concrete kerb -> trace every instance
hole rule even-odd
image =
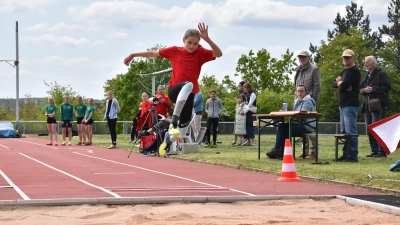
[[[386,205],[384,204],[367,201],[353,198],[345,196],[342,196],[338,195],[337,198],[342,200],[346,202],[347,204],[355,206],[360,206],[362,207],[367,206],[378,211],[395,215],[400,216],[400,208],[398,207]]]
[[[124,205],[147,204],[163,204],[180,202],[185,204],[194,203],[231,203],[241,201],[261,201],[272,200],[295,199],[316,199],[314,200],[333,199],[337,197],[334,195],[261,195],[259,196],[197,196],[191,197],[185,196],[163,197],[145,197],[111,198],[90,198],[68,199],[47,199],[25,200],[6,200],[0,201],[0,207],[11,206],[58,206],[81,205],[85,204],[92,205]]]
[[[339,181],[324,179],[313,177],[308,176],[304,176],[297,174],[299,178],[310,181],[317,182],[323,182],[329,184],[333,184],[347,186],[354,187],[366,190],[374,191],[382,193],[390,194],[395,196],[400,197],[400,190],[389,189],[385,188],[381,188],[377,187],[351,183],[342,181]],[[192,162],[197,162],[209,164],[214,165],[223,166],[229,168],[240,169],[244,170],[264,173],[273,174],[279,176],[281,175],[281,172],[259,169],[255,168],[251,168],[240,166],[235,165],[218,163],[202,160],[195,160]],[[172,157],[170,158],[177,159],[187,161],[191,161],[193,160],[182,158],[176,157]]]

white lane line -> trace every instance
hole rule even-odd
[[[101,187],[97,186],[79,178],[68,173],[51,166],[45,163],[33,158],[22,153],[18,153],[28,158],[41,164],[54,170],[64,174],[74,179],[92,187],[96,188],[109,194],[117,198],[121,198],[120,196],[116,194]]]
[[[9,150],[11,150],[13,149],[7,146],[1,145],[0,143],[0,146]]]
[[[71,150],[75,149],[76,150],[80,150],[87,151],[89,153],[93,153],[93,150],[88,149],[74,148],[68,148]]]
[[[207,183],[191,179],[175,175],[157,171],[141,167],[131,165],[123,163],[110,160],[98,157],[91,156],[76,152],[73,152],[73,153],[84,156],[92,158],[97,159],[122,165],[139,169],[143,170],[160,174],[176,178],[192,182],[209,186],[219,188],[225,188],[227,187],[224,187]],[[228,188],[230,190],[234,192],[236,192],[244,194],[251,196],[256,196],[256,195],[249,193],[233,189]]]
[[[126,174],[136,174],[133,172],[116,172],[114,173],[93,173],[96,175],[111,175]]]
[[[30,200],[30,198],[17,186],[11,181],[1,169],[0,171],[0,175],[4,176],[3,177],[14,190],[25,200]]]
[[[28,143],[41,146],[55,149],[59,149],[58,148],[46,145],[42,144],[40,144],[32,142],[20,140],[15,140],[18,141]]]

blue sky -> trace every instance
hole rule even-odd
[[[205,0],[192,1],[172,0],[124,0],[85,1],[71,0],[67,1],[57,0],[0,0],[0,59],[15,59],[15,21],[19,21],[20,75],[20,97],[28,93],[34,97],[45,97],[48,89],[44,82],[56,81],[62,85],[69,85],[82,96],[100,99],[104,97],[103,86],[105,81],[127,71],[127,67],[123,63],[123,59],[131,52],[143,51],[157,44],[168,46],[174,45],[181,46],[183,33],[189,28],[196,28],[198,22],[204,22],[209,25],[209,37],[222,48],[224,56],[210,63],[204,65],[201,74],[214,75],[220,80],[226,75],[230,75],[235,81],[240,79],[233,77],[238,58],[250,50],[256,51],[264,47],[275,57],[280,57],[288,48],[293,52],[308,49],[310,42],[317,45],[322,39],[326,39],[327,30],[334,27],[332,22],[338,12],[345,15],[345,5],[349,5],[351,1],[335,0],[305,0],[301,1],[291,0],[281,1],[259,0],[223,0],[219,1]],[[364,9],[364,13],[370,16],[372,30],[387,23],[387,10],[390,0],[356,0]],[[15,98],[15,69],[5,63],[0,63],[0,98]]]

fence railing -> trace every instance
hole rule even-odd
[[[19,121],[19,130],[24,134],[33,134],[48,133],[47,129],[47,125],[46,121]],[[319,127],[318,132],[321,134],[335,134],[340,133],[340,122],[318,122]],[[109,134],[107,123],[106,121],[95,121],[92,128],[93,130],[93,134]],[[120,134],[130,134],[131,132],[132,121],[117,121],[117,132]],[[220,134],[233,134],[234,126],[234,122],[220,122],[218,128]],[[261,134],[276,134],[276,127],[266,127],[261,130]],[[366,135],[366,128],[364,123],[357,123],[357,127],[359,135]],[[57,124],[57,130],[60,135],[61,132],[61,124],[59,121]],[[207,122],[203,121],[201,126],[205,127]],[[73,124],[73,129],[76,129],[76,123]],[[259,130],[255,129],[257,135]],[[15,127],[15,122],[13,122],[13,123]]]

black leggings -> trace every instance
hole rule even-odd
[[[216,144],[217,138],[217,132],[218,128],[219,118],[207,118],[207,129],[206,131],[208,143],[212,144],[211,143],[210,136],[211,125],[213,125],[213,131],[212,129],[213,135],[213,143]]]
[[[108,119],[107,121],[109,129],[111,135],[112,145],[116,146],[117,135],[116,132],[116,127],[117,119]]]
[[[190,93],[182,110],[179,116],[179,121],[178,126],[181,127],[187,127],[189,124],[192,118],[193,106],[195,93]],[[181,82],[170,88],[169,87],[168,96],[170,98],[171,102],[176,103],[176,102],[178,95],[182,88],[187,82]]]

